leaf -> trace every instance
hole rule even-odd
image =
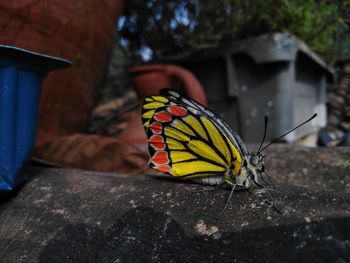
[[[50,142],[37,146],[33,155],[34,159],[42,163],[56,166],[60,166],[107,172],[132,173],[140,173],[148,168],[148,154],[133,146],[116,138],[96,135],[74,134],[75,135],[64,136]]]

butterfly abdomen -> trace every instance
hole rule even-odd
[[[197,178],[193,179],[193,181],[200,184],[207,185],[215,186],[220,184],[224,181],[224,177],[222,176],[213,176],[209,177],[205,177]]]

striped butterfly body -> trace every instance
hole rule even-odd
[[[159,95],[151,96],[144,99],[142,110],[142,119],[148,139],[148,145],[150,156],[149,164],[151,168],[168,174],[172,176],[208,185],[218,185],[225,182],[234,187],[239,186],[245,188],[250,188],[253,182],[258,185],[258,175],[264,171],[263,157],[260,153],[250,154],[240,138],[230,127],[227,123],[210,110],[193,100],[184,97],[175,91],[166,89],[161,91]]]

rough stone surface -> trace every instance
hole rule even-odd
[[[292,146],[287,146],[282,144],[280,145],[273,145],[266,150],[266,168],[273,179],[278,184],[301,186],[329,190],[350,191],[350,147],[324,148],[325,147],[312,148]],[[258,148],[252,146],[252,150]]]
[[[301,148],[274,145],[266,151],[267,167],[277,186],[269,192],[282,214],[278,213],[266,203],[267,195],[263,190],[237,191],[233,196],[232,201],[222,216],[217,217],[224,205],[229,191],[224,189],[209,191],[206,186],[154,178],[148,175],[128,175],[53,168],[34,167],[30,170],[31,181],[10,195],[2,197],[0,207],[0,262],[350,262],[350,223],[349,148]]]

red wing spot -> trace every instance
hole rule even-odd
[[[154,169],[158,170],[158,171],[171,173],[172,171],[170,166],[168,165],[158,165],[160,166],[155,166]]]
[[[169,113],[165,111],[160,111],[162,112],[156,112],[158,113],[154,114],[154,118],[156,121],[163,122],[167,122],[171,121],[172,117],[173,116]]]
[[[159,151],[155,152],[155,153],[151,159],[152,162],[156,165],[168,164],[169,162],[168,153],[165,151]]]
[[[162,126],[161,123],[157,122],[153,122],[153,123],[149,125],[149,127],[154,134],[160,134],[162,130]]]
[[[159,135],[153,135],[148,141],[151,146],[155,149],[158,150],[163,150],[165,149],[165,145],[163,137]]]
[[[186,116],[187,114],[187,109],[183,108],[185,107],[175,106],[169,106],[167,109],[169,112],[176,116]]]

